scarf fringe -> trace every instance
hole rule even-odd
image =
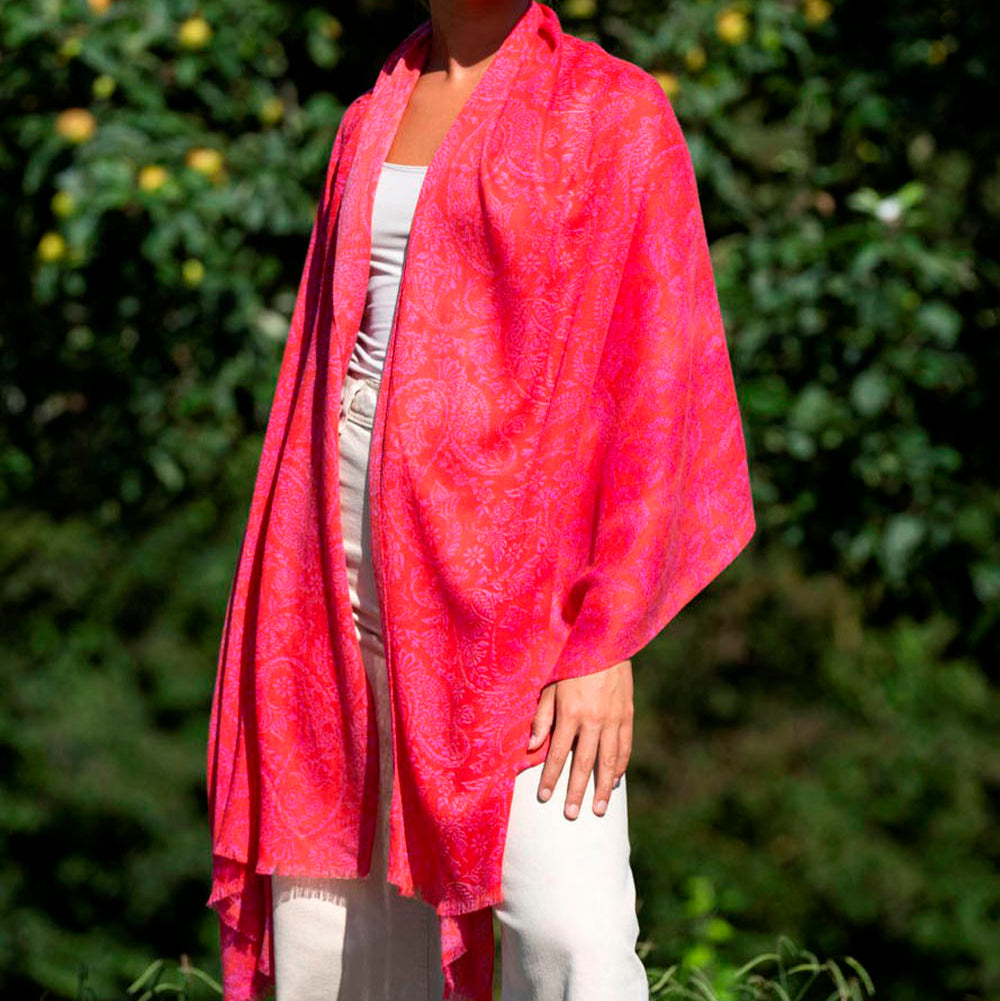
[[[222,968],[223,1001],[262,1001],[276,989],[274,973],[271,876],[251,870],[248,863],[213,854],[213,889],[205,905],[216,911],[219,921]],[[445,991],[443,997],[449,1001],[492,1001],[493,962],[484,965],[481,957],[494,955],[492,906],[499,898],[483,905],[481,901],[466,902],[462,906],[474,908],[458,914],[438,914],[440,924],[441,956]]]

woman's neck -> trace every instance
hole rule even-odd
[[[462,84],[477,79],[486,69],[496,52],[515,24],[531,4],[532,0],[430,0],[432,29],[431,46],[424,72],[444,71],[450,83]]]

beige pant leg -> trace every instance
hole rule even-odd
[[[563,813],[573,754],[566,760],[549,801],[541,802],[536,795],[544,762],[521,771],[515,779],[502,873],[504,902],[493,910],[501,928],[502,968],[502,1001],[649,1001],[648,976],[635,948],[639,932],[628,832],[626,776],[612,792],[605,815],[599,817],[592,809],[595,779],[592,771],[577,818],[569,821]]]

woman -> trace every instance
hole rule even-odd
[[[624,776],[631,746],[632,656],[743,549],[755,529],[741,425],[690,159],[670,103],[650,74],[562,31],[554,11],[535,0],[432,0],[431,16],[389,55],[373,88],[350,104],[337,133],[295,309],[227,614],[209,737],[208,772],[213,841],[212,906],[219,912],[226,1000],[253,1001],[275,985],[278,1001],[325,997],[490,1000],[494,916],[500,924],[504,1001],[631,1001],[649,996],[639,958]]]

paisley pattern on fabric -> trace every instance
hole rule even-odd
[[[530,724],[543,685],[608,668],[638,652],[742,550],[756,530],[741,422],[691,159],[674,111],[655,77],[563,31],[552,8],[533,0],[502,44],[433,157],[417,203],[373,429],[370,464],[372,542],[393,711],[394,778],[388,878],[403,894],[427,900],[440,916],[446,998],[490,1001],[493,966],[492,905],[500,902],[501,866],[514,777],[547,757],[548,741],[527,754]],[[225,1001],[258,1001],[273,985],[270,874],[355,878],[369,872],[378,801],[379,753],[374,705],[354,631],[340,518],[337,432],[341,388],[365,306],[376,179],[429,50],[430,22],[425,21],[388,56],[373,88],[351,102],[336,133],[277,384],[245,532],[228,602],[208,736],[207,779],[213,854],[211,905],[219,914]]]

